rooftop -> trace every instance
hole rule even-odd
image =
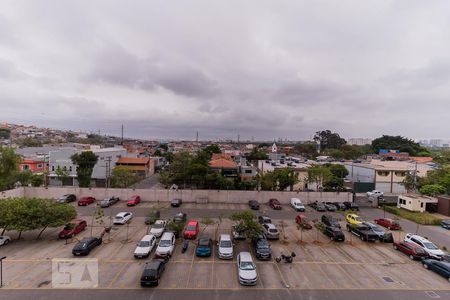
[[[117,160],[116,164],[148,164],[150,160],[150,158],[148,157],[141,158],[127,157],[122,157]]]

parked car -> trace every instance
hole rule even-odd
[[[185,230],[183,235],[185,239],[196,239],[198,234],[200,230],[199,223],[197,220],[190,220],[186,226]]]
[[[393,243],[394,241],[392,233],[387,232],[377,225],[369,222],[363,222],[363,224],[371,228],[374,233],[377,234],[378,238],[380,242],[389,243]]]
[[[65,225],[65,226],[62,231],[58,234],[59,239],[64,239],[71,238],[87,228],[87,223],[85,220],[77,219]]]
[[[256,285],[258,277],[257,275],[256,266],[254,263],[250,253],[248,252],[240,252],[237,257],[237,263],[239,283],[243,285]]]
[[[376,219],[373,221],[377,224],[387,228],[391,230],[399,230],[401,229],[400,225],[398,221],[387,218],[378,218],[380,219]]]
[[[171,202],[171,206],[174,207],[180,207],[182,204],[182,199],[173,199]]]
[[[370,191],[366,193],[368,197],[373,197],[384,196],[384,193],[380,191],[376,190],[371,190],[373,191]]]
[[[442,220],[441,224],[441,228],[442,227],[446,229],[450,229],[450,219],[446,220]]]
[[[78,206],[86,206],[95,202],[96,199],[94,197],[88,196],[86,197],[82,197],[78,202]]]
[[[203,236],[199,238],[195,253],[197,257],[207,257],[211,256],[212,252],[212,239],[208,236]]]
[[[269,205],[272,209],[277,210],[281,210],[282,208],[281,204],[280,203],[277,199],[272,198],[272,199],[269,200]]]
[[[133,214],[130,212],[119,212],[115,217],[113,223],[115,225],[123,225],[131,221]]]
[[[62,196],[56,201],[59,203],[68,203],[76,201],[76,196],[73,194],[66,194]]]
[[[414,243],[420,246],[429,254],[430,258],[439,260],[443,260],[442,259],[445,253],[437,247],[437,246],[427,239],[418,235],[412,234],[413,233],[409,233],[405,235],[404,241]]]
[[[253,239],[253,245],[256,256],[257,259],[262,260],[270,260],[271,258],[271,250],[270,245],[268,241],[264,235],[262,235],[258,237]]]
[[[152,211],[148,213],[144,220],[145,224],[148,225],[154,224],[160,217],[160,211],[158,210],[154,211]]]
[[[359,211],[359,207],[356,203],[352,202],[350,202],[346,201],[348,202],[344,202],[342,203],[346,206],[346,210],[352,210]]]
[[[218,255],[220,259],[233,259],[233,243],[229,234],[221,234],[219,238],[219,240],[217,244],[218,248]]]
[[[88,255],[91,251],[102,243],[102,238],[100,237],[86,237],[88,238],[84,238],[75,245],[72,251],[72,254],[76,256],[81,256]]]
[[[147,258],[150,254],[156,243],[156,237],[153,235],[145,235],[140,241],[137,245],[137,246],[134,252],[134,257],[137,258]]]
[[[259,210],[260,206],[259,202],[256,200],[249,200],[248,203],[249,207],[253,210]]]
[[[431,270],[447,279],[450,283],[450,263],[445,261],[438,261],[430,259],[426,259],[422,261],[422,263],[424,268],[427,269]]]
[[[361,223],[362,224],[347,224],[347,230],[353,234],[357,236],[363,241],[374,242],[378,240],[379,236],[368,226]]]
[[[313,223],[312,222],[308,220],[308,218],[304,215],[299,214],[299,215],[296,216],[295,221],[298,225],[304,229],[312,229],[313,225]]]
[[[345,241],[345,236],[341,229],[339,227],[329,226],[325,226],[323,233],[329,237],[333,241]]]
[[[328,203],[327,204],[326,202],[325,207],[327,211],[331,211],[333,212],[337,210],[337,208],[334,204]]]
[[[337,208],[337,210],[341,211],[345,211],[346,209],[346,208],[345,204],[340,202],[336,202],[335,204]]]
[[[357,225],[363,224],[362,223],[363,221],[358,215],[354,214],[347,214],[346,216],[346,220],[348,224]]]
[[[132,195],[134,196],[131,196],[129,200],[127,202],[127,206],[135,206],[141,202],[141,197],[137,195]]]
[[[12,239],[8,236],[0,236],[0,246],[7,245],[11,240]]]
[[[269,239],[273,239],[278,240],[280,232],[279,231],[274,224],[270,223],[266,223],[262,225],[264,233],[268,240]]]
[[[165,258],[166,257],[168,258],[172,256],[174,250],[176,239],[175,234],[172,232],[165,232],[162,236],[156,249],[155,254],[156,257],[161,257]]]
[[[265,215],[262,215],[258,217],[258,222],[261,224],[272,223],[272,221],[270,217]]]
[[[300,199],[296,198],[291,198],[291,206],[297,211],[303,212],[305,211],[305,207],[301,201]]]
[[[153,259],[152,261],[148,262],[145,264],[143,272],[141,276],[140,282],[142,287],[153,286],[158,286],[160,280],[163,273],[165,269],[165,260],[159,259]]]
[[[332,216],[330,215],[322,215],[321,220],[326,226],[330,226],[334,227],[341,228],[341,225],[340,225],[338,220]]]
[[[161,237],[166,227],[167,223],[167,221],[165,220],[157,220],[152,226],[150,229],[149,234],[151,234],[155,236],[156,237]]]
[[[419,259],[428,258],[429,256],[428,254],[423,248],[418,245],[414,243],[406,242],[395,242],[394,241],[393,246],[394,249],[404,253],[409,256],[409,258],[413,260],[415,259]]]
[[[176,214],[175,215],[173,219],[174,222],[177,223],[185,223],[187,219],[187,217],[186,213],[180,212]]]
[[[112,196],[112,197],[107,198],[103,199],[100,203],[100,207],[104,208],[109,207],[116,203],[120,201],[119,197]]]
[[[316,203],[315,208],[316,211],[324,212],[326,211],[326,207],[324,203]]]

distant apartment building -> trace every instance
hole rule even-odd
[[[360,146],[367,145],[371,144],[373,140],[369,138],[351,138],[347,139],[347,144],[352,145],[356,145]]]
[[[441,147],[442,143],[442,140],[440,139],[430,139],[429,145],[435,147]]]

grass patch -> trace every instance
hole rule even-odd
[[[442,220],[439,218],[427,212],[422,213],[418,212],[412,212],[407,210],[401,209],[395,206],[383,206],[386,211],[419,224],[426,225],[440,225]]]

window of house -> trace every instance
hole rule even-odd
[[[67,167],[65,165],[63,168],[64,171],[67,171]]]
[[[376,173],[380,176],[388,176],[389,174],[389,172],[385,171],[379,171]]]
[[[55,171],[55,166],[52,165],[51,170],[54,171]]]
[[[396,176],[401,177],[402,177],[406,176],[406,172],[396,171],[395,174]]]
[[[29,170],[29,165],[23,165],[23,170]]]
[[[422,209],[424,205],[424,204],[422,201],[421,206]]]
[[[252,172],[252,170],[245,170],[245,174],[251,174]]]
[[[69,169],[70,172],[72,172],[72,166],[70,166]]]
[[[37,166],[38,168],[42,168],[44,166],[42,164],[38,164]]]

